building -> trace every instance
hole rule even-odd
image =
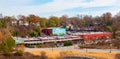
[[[66,27],[67,30],[73,30],[74,28],[72,27],[75,27],[71,24],[68,24]]]
[[[77,44],[83,42],[83,39],[81,37],[77,36],[73,36],[69,35],[70,36],[53,36],[41,37],[33,38],[35,37],[31,38],[19,38],[21,37],[18,38],[14,37],[14,38],[16,42],[16,44],[20,44],[24,43],[26,47],[27,46],[34,45],[38,45],[42,43],[43,44],[47,47],[50,47],[54,42],[56,45],[57,46],[64,46],[64,41],[72,41],[73,44]]]
[[[45,45],[47,47],[53,46],[52,45],[54,42],[56,46],[63,46],[65,41],[70,41],[74,44],[82,44],[87,41],[98,39],[101,39],[108,38],[112,37],[112,33],[110,32],[77,32],[71,33],[68,35],[66,35],[66,29],[64,28],[46,28],[48,29],[43,29],[42,32],[47,35],[49,36],[38,37],[34,37],[30,38],[29,37],[25,38],[18,38],[14,37],[15,40],[17,44],[25,43],[24,44],[26,45],[24,46],[36,45],[40,45],[41,43]],[[53,36],[50,36],[51,35]]]
[[[46,35],[50,36],[51,35],[58,36],[62,36],[66,34],[66,28],[44,28],[46,29],[42,29],[42,32]]]
[[[76,33],[72,33],[71,35],[74,35],[79,36],[85,40],[83,41],[89,40],[100,39],[107,38],[111,38],[112,37],[112,33],[110,32],[80,32]]]

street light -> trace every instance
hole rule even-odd
[[[110,47],[110,51],[109,51],[111,54],[112,42],[109,43]]]

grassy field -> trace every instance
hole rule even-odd
[[[34,55],[39,56],[42,54],[43,55],[44,53],[44,57],[45,56],[49,59],[56,59],[66,56],[81,56],[90,57],[98,59],[120,59],[120,53],[110,53],[104,52],[106,53],[100,52],[87,52],[89,53],[84,52],[72,51],[68,51],[54,50],[55,51],[49,50],[31,50],[29,51],[30,50],[26,51]]]

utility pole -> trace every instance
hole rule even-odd
[[[110,54],[112,52],[111,48],[112,50],[112,42],[109,43],[110,47],[110,52],[109,50]]]
[[[87,49],[87,44],[85,44],[86,46],[86,54],[88,52]]]

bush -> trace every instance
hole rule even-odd
[[[73,45],[72,41],[65,41],[64,44],[64,46],[69,46]]]
[[[39,44],[40,49],[41,47],[45,47],[46,46],[42,43]]]
[[[23,50],[19,50],[14,54],[18,56],[23,56],[24,53]]]
[[[53,43],[52,42],[51,47],[55,47],[56,45],[57,44]]]
[[[34,46],[26,46],[29,48],[34,48]]]
[[[5,55],[9,55],[10,53],[11,52],[12,52],[15,47],[15,42],[12,37],[7,38],[3,43],[2,43],[0,47],[0,51]]]

